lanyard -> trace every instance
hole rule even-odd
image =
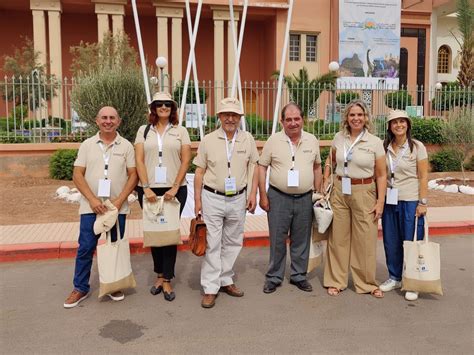
[[[233,154],[234,146],[235,148],[235,143],[238,132],[238,130],[236,130],[232,139],[231,143],[231,147],[229,149],[229,141],[227,137],[227,134],[224,133],[224,136],[226,144],[227,166],[228,168],[228,176],[230,179],[231,175],[231,159]]]
[[[388,155],[389,163],[391,174],[391,185],[393,188],[394,182],[394,174],[397,167],[401,159],[404,155],[406,152],[408,148],[408,144],[406,144],[403,146],[403,150],[401,150],[397,156],[397,159],[394,161],[392,158],[391,153],[389,150]]]
[[[294,146],[289,137],[287,137],[290,149],[291,156],[292,160],[292,166],[290,170],[294,170],[295,164],[295,155]]]
[[[165,130],[163,133],[163,138],[159,133],[157,128],[156,131],[157,140],[158,150],[158,157],[159,164],[160,168],[162,165],[163,147],[163,143],[165,136],[167,132],[171,127],[171,126],[170,122],[165,129]]]
[[[115,146],[115,144],[114,142],[110,151],[107,146],[106,148],[102,142],[99,142],[99,145],[103,153],[104,167],[104,175],[105,179],[108,179],[108,173],[110,157],[111,157],[113,150]],[[109,151],[107,154],[108,149]]]
[[[347,151],[346,146],[345,142],[344,144],[344,176],[348,176],[348,163],[349,159],[348,159],[351,154],[353,149],[357,143],[361,140],[362,137],[365,133],[365,129],[363,129],[356,139],[349,148]]]

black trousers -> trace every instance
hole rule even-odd
[[[164,279],[170,280],[175,276],[174,272],[177,253],[177,245],[170,245],[172,246],[156,247],[150,247],[154,265],[154,272],[158,274],[163,274]],[[176,197],[180,203],[180,216],[185,206],[187,196],[187,186],[181,186],[178,190]],[[136,189],[140,205],[142,208],[144,193],[143,188],[137,185]],[[152,191],[158,196],[164,195],[170,188],[164,187],[166,188],[152,188]]]

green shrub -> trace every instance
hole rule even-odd
[[[261,117],[256,114],[253,113],[246,116],[245,115],[246,123],[246,130],[254,135],[270,135],[272,131],[272,125],[273,121],[268,119],[265,119]]]
[[[461,167],[459,163],[460,160],[459,155],[463,153],[455,148],[445,148],[430,155],[429,160],[431,164],[432,170],[434,172],[444,172],[461,171]]]
[[[385,100],[385,105],[393,109],[398,109],[405,110],[407,105],[408,106],[412,106],[412,96],[405,90],[400,90],[400,91],[389,93],[386,94],[384,98]]]
[[[31,142],[31,139],[27,137],[18,136],[14,137],[15,136],[10,136],[8,137],[0,137],[0,143],[9,144],[29,143]]]
[[[445,143],[445,139],[442,134],[444,125],[443,120],[435,119],[412,118],[412,137],[426,144],[441,144]]]
[[[361,98],[358,92],[352,91],[348,90],[350,91],[345,91],[340,93],[336,95],[336,101],[342,104],[347,104],[353,100]]]
[[[469,159],[467,163],[464,164],[464,168],[469,171],[474,171],[474,155],[472,155],[470,159]]]
[[[320,150],[321,162],[322,167],[324,172],[324,167],[325,163],[330,151],[330,148],[328,147],[322,147]]]
[[[458,82],[451,82],[446,85],[439,91],[436,91],[434,97],[432,101],[432,109],[445,111],[453,109],[455,107],[463,107],[472,106],[474,103],[474,93],[470,90],[466,88],[461,87]]]
[[[25,119],[29,118],[28,117],[28,106],[26,105],[17,105],[10,113],[9,117],[12,121],[11,122],[13,123],[13,119],[16,119],[18,123],[19,122],[20,122],[22,118]]]
[[[72,180],[73,172],[73,165],[75,160],[77,156],[78,151],[73,149],[60,149],[55,152],[50,159],[49,172],[51,178],[61,180]]]
[[[184,89],[184,81],[179,81],[176,85],[173,91],[173,98],[180,106],[183,95]],[[186,104],[196,104],[197,102],[195,93],[194,82],[189,80],[186,99]],[[206,92],[204,88],[198,88],[199,92],[199,98],[201,104],[205,103],[206,99]]]

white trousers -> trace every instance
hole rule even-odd
[[[206,253],[201,268],[201,284],[205,294],[217,294],[221,286],[225,286],[233,284],[233,266],[238,255],[242,247],[244,230],[246,205],[246,193],[231,197],[227,197],[215,194],[203,189],[201,197],[202,201],[202,214],[207,227],[207,246]]]

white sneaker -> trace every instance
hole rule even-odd
[[[408,301],[416,301],[418,298],[419,293],[418,292],[408,291],[405,294],[405,299]]]
[[[111,294],[107,294],[108,297],[114,301],[120,301],[124,300],[125,296],[123,292],[119,291],[118,291]]]
[[[384,292],[388,292],[391,291],[395,289],[401,288],[401,282],[389,278],[383,283],[378,288]]]

